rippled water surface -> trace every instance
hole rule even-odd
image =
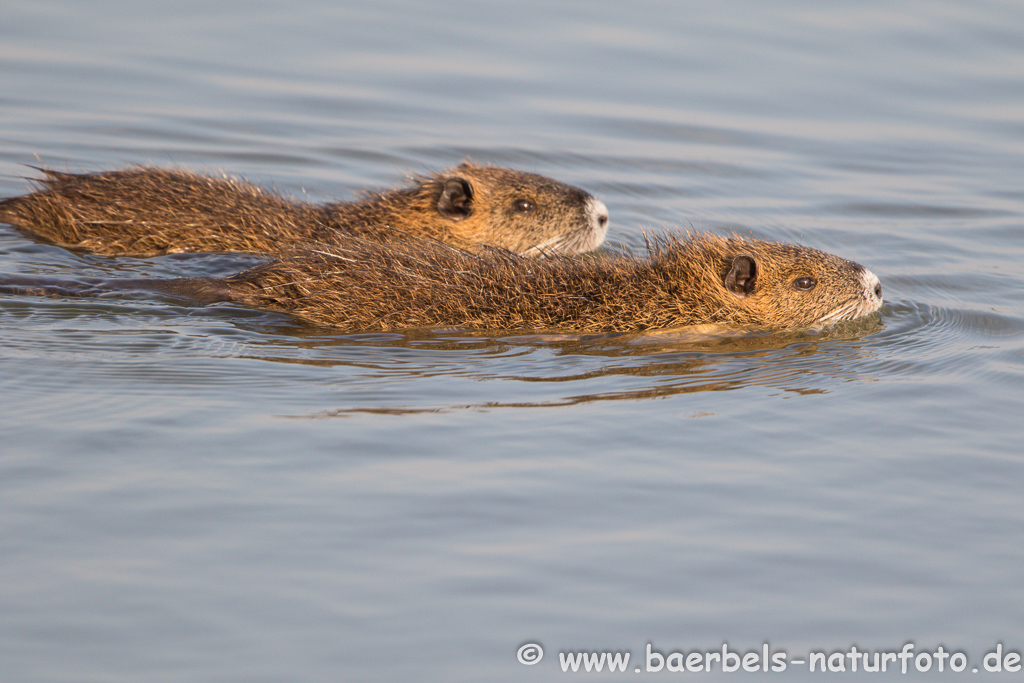
[[[227,304],[197,307],[140,295],[84,299],[0,296],[0,668],[4,681],[537,681],[563,678],[560,652],[629,652],[642,677],[684,675],[646,672],[646,651],[785,651],[789,660],[848,651],[961,651],[981,673],[986,652],[1024,649],[1024,293],[1024,5],[998,1],[834,3],[515,2],[6,2],[0,24],[0,197],[24,193],[36,165],[89,171],[142,162],[229,173],[314,201],[342,199],[469,159],[547,174],[591,191],[610,207],[610,244],[642,249],[645,233],[679,227],[805,243],[862,262],[881,277],[887,303],[876,318],[831,329],[727,337],[670,332],[633,335],[346,334]],[[202,254],[116,259],[64,250],[0,225],[0,274],[117,277],[229,274],[253,264],[252,257]],[[537,665],[519,664],[516,650],[533,642],[546,651]],[[802,679],[808,667],[791,663],[784,675]]]

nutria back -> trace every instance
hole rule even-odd
[[[416,237],[433,239],[471,250],[490,245],[528,256],[585,252],[597,248],[604,240],[608,222],[607,208],[585,191],[540,175],[492,166],[463,163],[458,167],[430,175],[415,177],[409,187],[367,194],[357,201],[318,205],[298,201],[235,178],[206,176],[183,170],[138,167],[104,172],[77,174],[43,170],[36,192],[0,201],[0,219],[59,245],[110,255],[152,255],[175,252],[277,252],[304,241],[332,244],[342,235],[387,242]]]
[[[429,241],[385,244],[349,238],[329,247],[291,251],[278,260],[223,280],[210,280],[210,287],[221,293],[226,283],[232,301],[255,307],[283,311],[317,323],[353,330],[386,330],[446,327],[499,330],[552,330],[590,332],[634,331],[703,324],[716,324],[784,328],[857,319],[878,310],[882,303],[879,279],[861,265],[809,247],[734,237],[677,234],[650,242],[646,256],[623,254],[606,258],[553,258],[537,261],[495,248],[473,253]]]

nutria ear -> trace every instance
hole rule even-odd
[[[472,214],[472,187],[468,181],[459,177],[445,179],[442,193],[438,201],[437,210],[443,216],[452,220],[459,221]]]
[[[755,260],[748,255],[742,254],[734,257],[730,271],[726,276],[723,283],[726,288],[740,298],[744,298],[753,292],[756,285],[757,268]]]

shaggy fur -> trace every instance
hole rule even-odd
[[[582,253],[602,244],[608,221],[606,208],[584,191],[539,175],[503,168],[465,163],[456,168],[428,176],[414,178],[410,187],[366,195],[359,201],[318,205],[297,201],[234,178],[205,176],[187,171],[140,167],[81,175],[42,169],[36,192],[0,201],[0,219],[59,245],[80,248],[107,255],[154,255],[172,252],[277,252],[301,242],[335,243],[339,236],[356,236],[372,240],[393,241],[415,236],[436,239],[469,250],[488,244],[526,255]]]
[[[42,278],[15,276],[0,278],[0,291],[29,295],[88,296],[133,291],[167,294],[200,303],[230,301],[252,307],[284,312],[309,321],[348,330],[392,330],[447,327],[489,330],[597,332],[635,331],[708,324],[784,328],[855,319],[874,313],[883,304],[878,278],[858,264],[814,249],[790,244],[700,234],[689,236],[677,234],[649,242],[646,256],[620,254],[606,258],[556,257],[534,261],[493,247],[476,254],[427,239],[387,244],[351,237],[339,238],[334,245],[310,246],[288,252],[275,261],[226,278],[204,278],[54,281]]]
[[[675,235],[650,242],[646,257],[623,254],[604,259],[559,257],[537,261],[492,248],[475,254],[430,241],[386,245],[357,239],[342,240],[330,247],[296,250],[269,264],[209,284],[220,292],[226,283],[232,301],[259,308],[282,311],[321,324],[353,330],[453,327],[496,330],[555,330],[585,332],[633,331],[712,323],[777,328],[807,326],[817,322],[855,319],[881,307],[881,288],[876,277],[857,264],[814,249],[788,244],[700,234],[692,236]],[[737,264],[753,263],[756,274],[745,283],[749,290],[728,281]],[[816,284],[808,291],[799,290],[793,283],[811,277]]]

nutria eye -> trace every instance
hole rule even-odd
[[[531,213],[535,209],[535,205],[527,199],[521,199],[514,201],[513,208],[517,213],[526,214]]]
[[[817,282],[813,277],[802,277],[793,281],[792,285],[795,289],[803,291],[809,291],[816,286]]]

